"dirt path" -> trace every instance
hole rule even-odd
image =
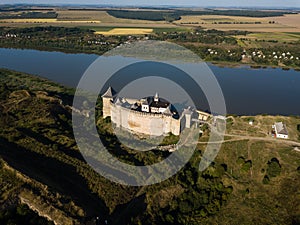
[[[274,142],[291,145],[294,146],[299,146],[300,148],[300,142],[298,142],[286,139],[279,139],[268,137],[260,137],[250,136],[246,135],[246,136],[241,135],[225,134],[224,137],[233,137],[233,139],[216,142],[211,142],[214,143],[223,143],[235,141],[246,140],[266,141],[270,142]],[[197,143],[202,144],[206,144],[209,142],[200,142],[200,141]]]
[[[251,136],[245,135],[247,136],[238,135],[226,134],[225,136],[231,137],[235,137],[240,138],[252,140],[259,140],[272,142],[276,142],[286,144],[297,146],[300,146],[300,142],[298,142],[286,139],[282,139],[267,137],[259,137]]]
[[[300,152],[300,149],[297,147],[296,147],[292,150],[299,152]]]

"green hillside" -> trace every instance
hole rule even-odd
[[[109,224],[237,224],[300,224],[300,152],[294,150],[293,146],[287,143],[248,139],[227,139],[215,161],[205,172],[198,172],[198,166],[204,152],[208,131],[201,137],[195,153],[190,161],[180,172],[164,182],[154,185],[142,187],[128,187],[113,183],[95,172],[84,160],[78,150],[73,135],[70,106],[72,105],[74,90],[62,86],[38,77],[22,73],[0,69],[0,188],[0,224],[19,224],[18,221],[29,221],[25,224],[96,224],[95,220],[98,216],[102,225],[106,219]],[[110,120],[103,120],[99,115],[98,122],[99,134],[110,147],[116,157],[129,163],[141,165],[150,164],[164,158],[166,153],[151,151],[143,153],[133,151],[122,146],[110,130]],[[300,123],[300,118],[291,118],[295,126]],[[300,132],[295,131],[293,138],[300,136]],[[235,129],[235,124],[229,124],[229,129]],[[101,101],[98,106],[101,108]]]

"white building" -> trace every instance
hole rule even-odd
[[[281,122],[276,122],[273,127],[274,127],[275,132],[276,136],[276,138],[288,139],[288,132],[286,126],[286,125]]]
[[[167,108],[171,106],[171,104],[167,101],[165,99],[159,98],[159,96],[157,92],[154,97],[149,97],[142,99],[141,100],[141,111],[143,112],[160,113],[164,113],[167,109]]]

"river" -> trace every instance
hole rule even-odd
[[[253,69],[247,66],[234,68],[224,67],[225,68],[209,64],[209,66],[215,75],[222,89],[226,103],[227,112],[231,114],[244,115],[270,114],[273,115],[300,115],[300,72],[293,70],[286,71],[276,68]],[[5,68],[37,75],[41,76],[70,87],[75,87],[83,74],[90,64],[100,56],[89,54],[69,54],[58,52],[52,52],[33,50],[10,49],[0,48],[0,68]]]

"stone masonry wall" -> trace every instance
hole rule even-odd
[[[134,111],[120,106],[114,105],[111,101],[109,109],[112,122],[116,124],[117,127],[121,127],[120,126],[138,133],[143,133],[143,134],[159,136],[170,132],[176,135],[180,135],[180,120],[175,119],[170,116],[168,116],[161,114],[152,114],[141,112]]]

